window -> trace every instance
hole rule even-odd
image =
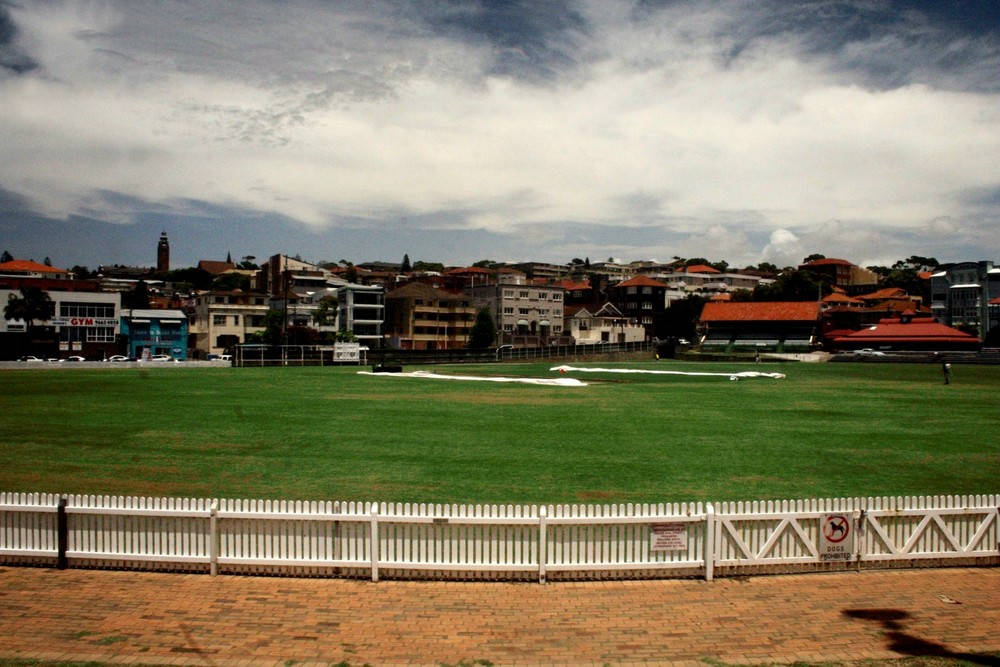
[[[513,298],[514,296],[514,291],[512,290],[504,290],[503,294],[504,298]]]
[[[627,289],[627,294],[632,295],[636,294],[638,289],[634,286],[629,286]]]
[[[240,319],[239,315],[235,315],[234,317],[233,315],[233,325],[235,326],[239,326],[239,319]]]
[[[642,294],[652,294],[652,287],[650,286],[646,286],[642,287]]]
[[[86,338],[88,342],[115,342],[114,328],[110,327],[90,327],[86,329]]]
[[[642,303],[642,309],[647,310],[651,310],[652,308],[652,302],[647,301]]]
[[[213,315],[213,326],[226,326],[226,315]]]
[[[518,298],[527,299],[530,295],[529,291],[525,290],[523,290],[519,292]]]
[[[60,303],[60,317],[115,318],[115,307],[113,303],[107,303],[67,302]]]
[[[504,315],[513,315],[514,313],[514,308],[512,307],[504,307],[503,312]]]
[[[538,300],[543,301],[547,300],[548,298],[548,293],[546,292],[539,292],[538,295]]]
[[[562,293],[553,293],[552,298],[552,300],[557,301],[561,301],[562,299]]]
[[[518,314],[522,316],[526,316],[530,313],[528,308],[519,308],[518,310]]]

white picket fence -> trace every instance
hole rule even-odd
[[[150,569],[362,577],[373,579],[406,577],[519,579],[702,576],[706,578],[737,573],[802,571],[924,563],[1000,564],[1000,495],[640,505],[438,505],[338,502],[148,498],[4,493],[0,495],[0,562]],[[831,563],[823,550],[822,520],[836,514],[854,532],[853,547],[843,560]]]

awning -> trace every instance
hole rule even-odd
[[[953,285],[949,287],[951,289],[973,288],[978,289],[982,287],[978,284],[961,284],[957,285]]]
[[[539,322],[539,326],[550,326],[551,324],[549,320],[542,320]]]
[[[160,321],[161,324],[179,324],[183,321],[182,320],[172,319],[165,319]]]
[[[517,325],[522,326],[526,326],[530,323],[525,319],[520,319],[518,320],[517,321]]]
[[[132,319],[128,321],[133,324],[146,324],[150,323],[150,319]]]

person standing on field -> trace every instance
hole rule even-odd
[[[951,364],[946,362],[942,362],[942,371],[944,379],[944,384],[946,385],[950,384],[950,380]]]

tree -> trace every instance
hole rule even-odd
[[[20,289],[21,297],[11,293],[4,308],[4,317],[9,320],[23,320],[26,324],[26,329],[29,337],[35,321],[47,322],[54,315],[54,303],[46,292],[36,287],[25,287]]]
[[[0,254],[0,263],[6,263],[14,260],[13,256],[9,252],[5,250],[1,256]]]
[[[123,293],[123,307],[131,309],[148,309],[150,306],[150,298],[147,284],[143,280],[139,280],[134,289]]]
[[[792,270],[781,273],[772,284],[758,284],[753,291],[753,300],[760,302],[791,301],[818,301],[822,296],[831,293],[831,288],[815,274],[809,271]]]
[[[822,259],[826,259],[825,255],[817,253],[813,253],[815,254],[811,254],[803,259],[803,264],[808,264],[815,261]]]
[[[497,337],[497,331],[488,307],[480,310],[477,315],[476,320],[470,331],[468,345],[469,349],[487,349],[493,347]]]
[[[686,298],[672,301],[670,306],[658,316],[654,329],[657,338],[664,339],[672,338],[694,340],[696,326],[707,299],[697,295],[691,295]]]
[[[445,268],[443,263],[435,262],[418,261],[413,264],[413,270],[418,271],[443,273]]]
[[[279,345],[284,344],[285,338],[284,332],[285,322],[285,314],[282,310],[270,309],[266,314],[263,321],[264,327],[264,331],[262,335],[262,342],[268,345]]]
[[[345,272],[345,279],[350,283],[357,284],[359,280],[359,276],[357,268],[355,267],[353,263],[349,263]]]
[[[486,259],[480,260],[470,265],[475,268],[491,268],[497,263],[493,260]]]
[[[357,342],[357,337],[352,330],[345,330],[337,331],[336,340],[339,342]]]
[[[318,326],[333,326],[336,322],[338,311],[338,300],[334,297],[326,297],[320,300],[312,317]]]
[[[250,280],[248,276],[237,273],[225,273],[216,277],[212,282],[211,289],[222,291],[232,291],[238,289],[244,291],[249,290],[250,284]]]
[[[404,254],[404,256],[400,268],[400,273],[410,273],[413,269],[408,254]]]
[[[86,279],[95,277],[95,272],[90,271],[88,267],[78,265],[74,265],[70,270],[74,275],[78,279]]]
[[[43,261],[43,264],[48,267],[52,267],[52,263],[50,257],[46,256]]]

